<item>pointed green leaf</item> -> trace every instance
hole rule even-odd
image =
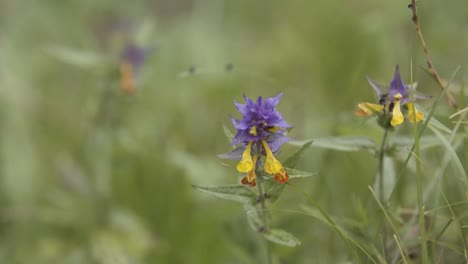
[[[277,182],[273,180],[269,180],[264,182],[265,194],[267,198],[267,202],[268,200],[270,203],[274,203],[279,197],[285,186],[285,184],[282,184]]]
[[[94,69],[98,68],[102,66],[107,62],[105,57],[97,53],[90,51],[74,49],[69,48],[60,46],[53,46],[46,49],[46,52],[62,62],[67,63],[74,66],[85,69]]]
[[[265,225],[259,212],[259,208],[251,204],[245,204],[244,207],[250,227],[256,232],[261,232],[261,230],[265,228]]]
[[[285,167],[294,168],[296,167],[297,163],[302,157],[305,150],[311,145],[313,141],[311,140],[305,143],[295,152],[285,160],[283,164]]]
[[[428,126],[436,135],[439,139],[444,145],[449,155],[451,155],[453,163],[455,164],[455,167],[458,171],[460,175],[460,179],[466,184],[468,184],[467,180],[468,176],[464,168],[463,164],[458,156],[456,151],[453,147],[452,145],[447,139],[436,127]]]
[[[362,150],[375,151],[376,147],[376,142],[366,137],[342,136],[344,137],[333,137],[317,138],[313,139],[313,146],[341,151],[358,151]],[[289,144],[296,145],[302,145],[309,141],[293,141]]]
[[[303,205],[302,204],[301,208],[303,211],[307,213],[307,215],[308,215],[326,224],[331,226],[331,225],[321,211],[314,207]],[[331,218],[331,216],[327,215],[327,216]]]
[[[268,201],[272,203],[276,201],[278,199],[286,184],[282,184],[277,182],[272,179],[271,175],[268,175],[263,173],[263,176],[265,180],[264,183],[265,194],[268,196]],[[290,180],[296,178],[302,178],[317,175],[317,173],[311,172],[302,171],[289,168],[285,168],[285,169],[288,174]]]
[[[265,233],[264,232],[264,237],[268,240],[275,243],[286,246],[290,247],[294,247],[301,244],[301,241],[294,236],[288,232],[280,229],[273,229],[269,231]]]
[[[264,185],[265,193],[268,197],[268,201],[272,203],[273,203],[278,199],[286,184],[282,184],[277,182],[272,179],[271,175],[263,174],[266,176],[263,176],[265,180],[263,184]],[[296,170],[288,168],[284,168],[288,174],[290,179],[308,177],[318,174],[316,173],[308,172]]]
[[[285,171],[286,171],[290,179],[297,178],[301,178],[313,176],[319,174],[315,172],[310,172],[298,170],[290,168],[286,168],[285,166]]]
[[[256,195],[251,189],[251,187],[242,185],[215,186],[213,187],[205,187],[193,185],[194,188],[206,193],[223,199],[230,200],[242,203],[254,203],[256,199]]]

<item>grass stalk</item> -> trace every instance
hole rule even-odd
[[[417,122],[414,122],[413,131],[415,142],[415,154],[417,158],[415,160],[416,164],[417,184],[417,200],[419,220],[420,232],[421,246],[422,260],[422,264],[429,263],[426,232],[425,221],[424,207],[423,196],[423,189],[422,187],[423,183],[421,167],[419,137],[418,126]],[[416,110],[414,104],[411,104],[413,116],[413,120],[416,120]],[[412,61],[410,62],[411,78],[411,85],[413,85]],[[411,101],[414,102],[414,94],[413,87],[411,87]]]

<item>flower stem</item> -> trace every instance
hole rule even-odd
[[[420,150],[420,146],[419,141],[420,137],[418,129],[418,126],[416,122],[414,122],[413,130],[415,143],[415,153],[416,157],[415,162],[416,162],[417,184],[417,199],[419,218],[420,235],[421,245],[422,263],[424,264],[429,263],[429,259],[427,243],[426,226],[425,221],[423,191],[422,187],[423,183],[422,173],[421,169]],[[416,115],[414,103],[412,105],[413,118],[416,119]],[[412,91],[411,96],[411,100],[414,101],[414,94]],[[413,75],[412,68],[412,60],[411,63],[411,80]]]
[[[263,180],[262,176],[258,176],[257,178],[257,182],[256,183],[259,196],[259,200],[261,207],[260,213],[264,224],[264,231],[262,232],[269,232],[270,230],[270,217],[268,209],[265,200],[265,194],[264,194],[262,186]],[[264,237],[263,239],[264,243],[266,252],[266,262],[267,264],[271,264],[272,262],[271,244]]]
[[[378,171],[378,186],[379,194],[378,203],[383,205],[384,207],[386,204],[384,190],[384,163],[386,143],[388,135],[388,129],[384,129],[384,132],[379,152]],[[387,235],[387,231],[384,224],[382,233],[382,237],[383,247],[382,249],[384,253],[384,257],[386,254],[386,247]]]
[[[384,164],[385,150],[386,142],[388,134],[388,129],[385,129],[384,132],[379,153],[379,164],[378,162],[379,170],[379,198],[382,204],[386,204],[385,200],[384,202],[385,197],[384,192]]]

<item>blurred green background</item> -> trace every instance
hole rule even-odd
[[[356,117],[353,113],[360,102],[374,100],[374,92],[367,83],[366,76],[387,83],[392,79],[395,65],[400,63],[403,79],[409,84],[411,58],[419,91],[436,96],[441,90],[419,66],[425,66],[424,56],[407,7],[410,1],[324,1],[170,0],[136,1],[104,0],[54,1],[0,0],[0,263],[257,263],[260,255],[256,234],[251,232],[241,206],[233,202],[218,200],[192,189],[191,184],[206,185],[233,184],[239,182],[234,167],[223,166],[215,155],[229,151],[231,147],[223,132],[223,125],[230,127],[229,114],[239,117],[233,104],[234,99],[243,102],[242,93],[250,97],[284,95],[278,107],[287,121],[296,127],[291,134],[296,140],[328,136],[368,136],[378,141],[383,134],[374,121]],[[317,172],[318,176],[294,181],[334,216],[360,221],[355,204],[365,204],[377,167],[376,159],[366,151],[345,153],[311,147],[297,168]],[[301,195],[288,187],[273,209],[274,225],[294,233],[303,243],[297,248],[273,247],[279,263],[344,263],[350,257],[346,247],[335,232],[314,218],[284,210],[298,210],[298,205],[308,203]],[[468,4],[463,0],[442,1],[421,0],[418,7],[423,30],[434,62],[443,77],[448,80],[456,68],[468,59]],[[123,45],[133,41],[151,50],[138,76],[136,91],[132,94],[123,93],[119,81],[119,58]],[[454,111],[442,103],[435,116],[448,127],[454,127],[448,117]],[[428,174],[435,168],[443,152],[435,147],[433,156],[426,157],[425,170]],[[402,206],[415,207],[414,188],[408,187],[409,198],[400,200]],[[462,67],[454,82],[462,83],[468,72]],[[280,159],[296,149],[288,145],[283,148]],[[411,133],[411,127],[405,124],[396,134]],[[467,162],[463,145],[457,150],[462,161]],[[430,101],[421,103],[422,109],[430,107]],[[463,98],[456,94],[457,101],[464,107]],[[407,186],[415,186],[410,177]]]

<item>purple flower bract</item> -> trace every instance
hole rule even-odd
[[[231,120],[237,132],[232,141],[232,145],[246,144],[251,141],[256,142],[265,139],[272,148],[272,152],[276,152],[280,146],[289,140],[284,134],[284,129],[290,127],[288,123],[284,120],[279,112],[275,108],[283,94],[279,93],[276,97],[263,99],[261,96],[257,98],[256,103],[244,95],[246,104],[241,104],[236,101],[234,102],[238,110],[242,115],[242,119],[238,120],[231,117]]]

